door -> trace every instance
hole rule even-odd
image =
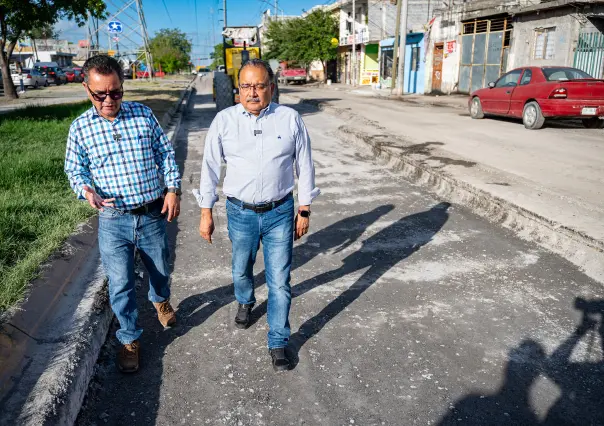
[[[437,43],[434,45],[433,64],[432,87],[432,92],[441,92],[442,75],[443,63],[444,43]]]
[[[514,89],[518,84],[519,79],[522,73],[522,69],[516,69],[504,75],[496,82],[494,87],[485,92],[485,94],[481,96],[481,101],[483,104],[483,110],[490,113],[503,115],[508,113],[512,96]]]
[[[518,86],[514,89],[511,100],[510,107],[508,114],[517,117],[522,117],[524,106],[529,98],[535,97],[535,91],[533,81],[533,73],[532,69],[525,69]]]

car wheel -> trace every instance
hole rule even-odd
[[[480,99],[476,96],[472,100],[470,107],[470,114],[473,119],[482,119],[484,118],[484,114],[481,103]]]
[[[49,85],[47,80],[45,80],[44,87],[48,87]]]
[[[39,84],[37,80],[34,85],[34,89],[38,89],[39,88]]]
[[[525,128],[532,130],[540,129],[544,126],[545,122],[545,118],[542,113],[540,106],[537,102],[533,101],[526,104],[523,111],[523,121]]]
[[[600,129],[604,128],[604,120],[597,117],[593,117],[588,119],[583,119],[582,122],[584,127],[590,129]]]

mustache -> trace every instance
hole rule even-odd
[[[247,102],[260,102],[260,98],[258,97],[248,97],[247,100]]]

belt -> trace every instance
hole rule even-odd
[[[154,208],[161,206],[159,205],[163,206],[163,198],[159,198],[149,203],[143,205],[134,209],[129,210],[125,210],[124,213],[126,213],[136,215],[144,215]]]
[[[236,198],[232,197],[227,197],[227,200],[236,205],[246,209],[254,211],[256,213],[264,213],[268,212],[281,205],[288,201],[292,194],[291,192],[283,198],[277,201],[267,203],[259,204],[252,204],[246,203]]]

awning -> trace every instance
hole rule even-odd
[[[424,33],[408,33],[406,36],[406,44],[409,45],[416,44],[422,41],[424,37]],[[382,40],[379,44],[381,49],[393,49],[395,39],[396,38],[392,37],[387,39]]]

